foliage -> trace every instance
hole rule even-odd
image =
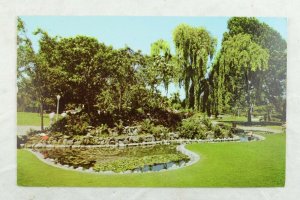
[[[251,40],[251,35],[239,34],[228,38],[222,42],[222,47],[221,54],[219,60],[219,65],[217,69],[215,69],[220,71],[216,73],[219,75],[215,77],[220,84],[224,87],[226,91],[225,95],[229,95],[229,101],[232,105],[231,107],[235,106],[238,103],[243,106],[247,106],[248,110],[248,121],[251,122],[251,117],[252,105],[256,102],[262,87],[260,83],[260,74],[268,68],[268,63],[269,55],[267,50],[262,48]]]
[[[169,129],[161,125],[153,125],[155,124],[148,119],[144,119],[141,123],[138,124],[141,126],[141,133],[144,133],[153,135],[156,140],[166,139],[167,135],[167,134],[169,131]]]
[[[201,94],[204,90],[203,87],[205,87],[205,75],[207,71],[206,65],[208,61],[208,58],[212,58],[215,50],[216,43],[216,39],[212,37],[208,31],[204,28],[200,27],[192,27],[186,24],[181,24],[176,27],[173,33],[173,38],[175,45],[177,57],[178,64],[182,73],[182,74],[178,82],[183,83],[186,96],[185,107],[192,108],[200,111],[200,100]]]
[[[205,139],[206,137],[206,132],[212,130],[212,125],[210,121],[205,115],[195,114],[193,116],[183,120],[181,126],[179,127],[180,137],[192,139],[196,138],[201,139]]]
[[[115,148],[79,149],[41,149],[40,151],[46,158],[50,158],[63,165],[69,165],[75,167],[75,168],[80,167],[87,169],[91,167],[96,171],[110,171],[119,172],[129,170],[133,170],[142,167],[146,165],[154,165],[156,164],[181,161],[182,160],[187,161],[189,160],[188,156],[176,151],[176,146],[170,145],[158,145],[156,146],[140,148],[138,147],[133,147],[122,149]]]
[[[275,109],[283,115],[283,120],[285,120],[286,94],[286,82],[287,60],[287,43],[278,32],[266,24],[259,22],[256,18],[250,17],[251,18],[243,17],[232,17],[228,22],[228,26],[229,32],[224,34],[225,41],[227,37],[239,34],[249,34],[252,40],[263,48],[267,49],[269,54],[268,70],[265,71],[260,74],[261,78],[262,91],[260,93],[260,97],[257,103],[259,105],[264,105],[273,104]]]
[[[65,135],[71,136],[76,135],[86,135],[87,133],[87,129],[90,123],[90,119],[87,113],[78,113],[76,114],[71,114],[65,117],[60,119],[56,122],[50,127],[50,131],[56,132],[60,132],[64,134]]]
[[[285,182],[285,153],[286,134],[263,135],[267,139],[259,142],[239,143],[229,142],[214,144],[215,143],[193,144],[187,145],[187,149],[197,154],[201,157],[200,161],[191,166],[176,170],[156,173],[126,174],[114,175],[84,173],[57,168],[46,164],[42,162],[34,155],[26,150],[17,150],[17,184],[24,186],[39,186],[48,187],[52,186],[77,187],[81,186],[92,187],[163,187],[259,187],[271,187],[284,186]]]
[[[116,49],[103,43],[92,37],[79,35],[71,37],[50,36],[45,30],[37,29],[34,34],[39,36],[39,50],[35,53],[31,46],[31,42],[27,37],[24,23],[18,18],[18,35],[17,39],[18,55],[17,65],[18,73],[18,110],[35,110],[41,113],[41,128],[44,122],[43,112],[56,110],[56,95],[61,94],[59,112],[82,105],[82,112],[87,114],[86,119],[76,127],[75,122],[66,119],[56,124],[57,128],[66,131],[65,125],[70,125],[68,134],[86,133],[85,129],[89,125],[96,127],[103,124],[121,134],[124,127],[136,124],[146,119],[150,120],[156,128],[149,128],[149,132],[155,133],[158,138],[158,132],[177,129],[183,118],[189,115],[188,110],[181,110],[184,108],[205,113],[209,116],[213,114],[218,115],[223,112],[228,113],[239,113],[248,108],[248,120],[251,121],[251,114],[254,106],[272,106],[284,120],[285,102],[286,43],[275,30],[253,18],[231,18],[228,22],[228,32],[224,33],[221,50],[215,56],[216,39],[204,28],[181,24],[174,29],[173,38],[176,54],[172,56],[169,42],[160,39],[152,43],[150,56],[127,47]],[[164,97],[157,88],[163,85],[167,92],[170,83],[183,85],[186,94],[185,101],[180,101],[179,94],[175,94],[170,98]],[[185,125],[190,132],[186,135],[193,137],[203,132],[201,127],[193,128],[188,119]],[[211,126],[204,121],[203,127],[212,130]],[[213,63],[208,67],[208,61],[214,57]],[[271,109],[265,109],[269,116]]]

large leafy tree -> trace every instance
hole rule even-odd
[[[260,104],[267,105],[268,108],[273,107],[285,117],[286,87],[286,78],[287,56],[287,46],[286,42],[279,33],[266,24],[260,22],[256,18],[250,17],[232,17],[228,22],[228,32],[224,34],[224,41],[228,37],[236,35],[241,33],[250,35],[252,40],[262,47],[268,49],[269,55],[268,70],[267,70],[260,74],[261,78],[261,84],[263,85],[261,99]]]
[[[268,69],[268,64],[269,56],[268,51],[257,44],[251,40],[251,36],[246,34],[238,34],[228,38],[224,41],[223,40],[219,66],[222,71],[220,75],[221,75],[221,82],[226,89],[231,94],[231,98],[233,101],[233,106],[239,104],[247,106],[248,110],[248,122],[251,122],[251,114],[252,106],[259,98],[262,85],[259,74]]]
[[[182,75],[182,76],[179,80],[181,84],[183,83],[186,96],[185,101],[185,106],[194,109],[201,110],[201,99],[206,80],[207,66],[208,59],[213,57],[215,50],[216,43],[216,39],[212,37],[208,31],[201,27],[192,27],[186,24],[181,24],[176,27],[173,33],[173,38],[175,45],[177,57]]]

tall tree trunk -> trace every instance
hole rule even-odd
[[[194,94],[195,87],[193,82],[192,82],[189,92],[189,108],[190,108],[194,109],[195,99],[195,92]]]
[[[43,102],[42,100],[40,106],[40,110],[41,124],[41,130],[43,131],[44,130],[44,126],[43,113]]]
[[[247,116],[248,114],[248,123],[251,123],[252,120],[251,115],[251,106],[249,104],[248,112]]]
[[[247,101],[248,110],[247,115],[248,115],[247,119],[248,123],[251,123],[252,119],[251,118],[251,108],[250,93],[249,78],[249,72],[246,72],[245,76],[246,88],[246,103]]]
[[[271,119],[270,110],[268,108],[267,113],[267,121],[271,121]]]

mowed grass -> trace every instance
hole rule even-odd
[[[41,118],[39,113],[23,112],[17,112],[17,125],[26,126],[40,126],[41,124]],[[48,114],[44,114],[44,126],[49,126],[50,122],[49,116]]]
[[[216,119],[216,121],[225,122],[231,122],[235,121],[240,122],[245,122],[247,121],[247,117],[245,116],[240,116],[226,115],[222,115],[220,119]]]
[[[187,145],[187,148],[200,155],[200,161],[191,166],[171,171],[154,173],[134,174],[112,175],[91,174],[65,170],[50,166],[42,162],[32,154],[25,150],[18,150],[17,183],[21,186],[111,186],[134,187],[261,187],[273,187],[284,186],[285,182],[285,134],[276,134],[272,135],[265,135],[266,140],[262,141],[243,143],[221,143],[193,144]]]

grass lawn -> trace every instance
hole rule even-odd
[[[23,112],[17,112],[17,125],[30,126],[40,126],[41,124],[41,120],[40,115],[39,113]],[[44,126],[49,126],[50,122],[49,116],[48,114],[44,114]]]
[[[233,122],[231,121],[245,122],[247,121],[247,117],[245,116],[239,116],[227,115],[223,115],[221,119],[217,119],[214,121],[225,122],[230,122],[228,121]]]
[[[23,186],[110,186],[165,187],[196,187],[200,186],[207,187],[261,187],[259,186],[269,187],[284,186],[285,180],[285,134],[275,134],[273,135],[265,135],[266,139],[263,141],[239,143],[217,143],[195,144],[187,145],[187,148],[200,155],[200,161],[188,167],[176,170],[156,173],[135,174],[113,175],[90,174],[79,172],[65,170],[50,166],[42,162],[32,154],[25,150],[17,150],[18,161],[17,172],[17,184]]]

